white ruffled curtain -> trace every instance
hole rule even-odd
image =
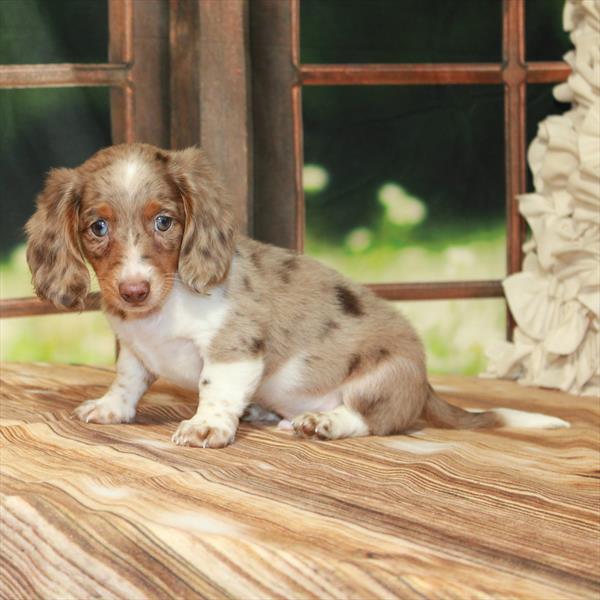
[[[528,160],[533,176],[535,192],[519,196],[519,210],[529,225],[533,236],[524,246],[525,256],[522,271],[508,277],[503,284],[508,303],[517,323],[513,343],[499,342],[488,349],[488,369],[482,376],[517,379],[521,384],[548,387],[583,395],[600,395],[600,0],[567,0],[563,14],[564,28],[568,31],[575,48],[563,58],[573,68],[567,82],[554,87],[554,96],[559,102],[572,103],[572,109],[562,115],[549,117],[539,124],[538,134],[529,147]]]

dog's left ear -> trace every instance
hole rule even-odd
[[[32,275],[32,282],[38,296],[51,301],[59,308],[83,308],[90,284],[90,277],[80,248],[78,226],[79,219],[78,210],[81,193],[81,184],[78,172],[74,169],[53,169],[47,177],[44,188],[37,200],[37,210],[27,223],[25,227],[28,239],[27,259]]]
[[[199,292],[203,292],[224,280],[229,270],[234,250],[234,220],[231,208],[225,200],[223,191],[202,151],[196,148],[189,148],[184,150],[160,154],[156,156],[165,163],[168,174],[175,185],[182,199],[185,213],[185,224],[179,259],[179,275],[184,283]]]

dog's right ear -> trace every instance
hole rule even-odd
[[[32,282],[38,296],[51,301],[59,308],[82,308],[90,286],[89,273],[80,249],[78,226],[81,195],[81,185],[77,171],[73,169],[54,169],[47,177],[44,189],[37,199],[37,210],[27,223],[25,227],[28,239],[27,259],[32,275]]]
[[[229,270],[234,252],[234,217],[225,195],[212,170],[203,152],[199,148],[192,147],[183,150],[170,152],[166,161],[168,173],[182,200],[185,214],[185,223],[178,268],[181,279],[186,285],[201,293],[224,280]]]

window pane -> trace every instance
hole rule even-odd
[[[110,143],[109,92],[105,88],[66,88],[58,89],[0,90],[0,134],[3,142],[0,146],[0,180],[2,184],[2,218],[0,222],[0,298],[32,295],[29,272],[24,260],[24,239],[23,226],[33,212],[36,195],[42,188],[45,175],[51,167],[74,167],[82,162],[98,149]]]
[[[476,375],[485,370],[487,362],[485,356],[485,351],[493,340],[505,340],[506,322],[505,302],[500,299],[487,299],[483,300],[451,300],[408,302],[398,302],[394,304],[409,319],[424,341],[427,353],[428,369],[429,373],[448,373],[470,375]]]
[[[563,55],[572,47],[568,34],[562,27],[562,16],[565,0],[526,0],[525,5],[526,27],[526,60],[535,61],[561,60]]]
[[[505,276],[505,234],[503,93],[501,86],[374,86],[344,87],[308,87],[303,89],[305,166],[304,181],[306,200],[306,251],[357,280],[368,282],[422,281],[499,278]]]
[[[502,4],[500,0],[300,0],[301,28],[301,60],[305,63],[332,63],[469,62],[501,61]]]
[[[106,0],[1,0],[0,5],[0,62],[7,64],[78,62],[108,62],[108,6]]]
[[[5,319],[0,322],[2,333],[0,337],[0,361],[40,361],[45,362],[106,365],[115,364],[115,339],[102,313],[98,312],[55,315]]]

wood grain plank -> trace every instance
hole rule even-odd
[[[154,385],[143,401],[134,425],[86,425],[69,418],[70,411],[83,399],[99,395],[112,379],[111,369],[35,364],[2,364],[1,369],[0,435],[1,445],[2,544],[0,597],[87,596],[93,587],[104,597],[125,598],[151,596],[265,598],[437,598],[441,597],[594,598],[599,594],[598,443],[600,412],[597,402],[556,392],[526,389],[513,383],[453,377],[432,378],[438,391],[458,404],[475,407],[502,406],[548,412],[572,421],[572,429],[533,433],[513,430],[460,432],[423,428],[409,435],[322,442],[301,441],[271,426],[243,425],[232,447],[211,451],[173,446],[168,439],[180,419],[191,416],[195,397],[161,381]]]

